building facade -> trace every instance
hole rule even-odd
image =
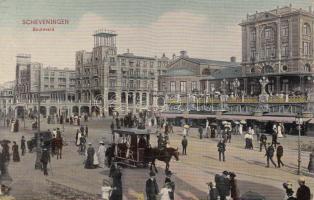
[[[13,114],[14,96],[15,81],[8,81],[10,82],[6,82],[0,85],[0,117],[3,118],[8,117],[12,117],[11,114]]]
[[[305,94],[310,92],[313,87],[313,76],[314,66],[313,59],[314,55],[313,50],[313,41],[314,33],[313,29],[314,23],[314,14],[310,7],[308,11],[300,9],[294,9],[290,6],[288,7],[278,8],[274,10],[248,15],[246,19],[240,25],[242,28],[242,68],[243,76],[253,77],[249,79],[244,79],[244,90],[246,94],[258,94],[258,82],[254,81],[254,77],[266,76],[269,80],[267,87],[267,92],[272,95],[287,94],[291,92]]]
[[[128,51],[122,54],[117,54],[116,40],[117,34],[111,31],[98,30],[94,35],[94,47],[91,52],[81,51],[76,52],[76,67],[77,77],[76,88],[77,100],[80,106],[77,109],[79,114],[83,112],[95,115],[110,115],[115,111],[124,114],[141,110],[147,110],[154,105],[158,84],[158,75],[165,73],[169,60],[164,54],[161,58],[151,57],[137,56]]]
[[[17,56],[16,74],[15,93],[15,113],[20,117],[24,114],[36,114],[38,110],[38,98],[40,94],[40,112],[43,116],[61,114],[68,115],[72,113],[72,107],[75,102],[75,90],[76,72],[67,68],[61,69],[54,67],[45,67],[40,63],[31,61],[31,55],[21,54]]]

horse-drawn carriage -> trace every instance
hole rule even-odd
[[[31,151],[32,153],[33,148],[35,148],[37,143],[37,139],[38,135],[42,144],[43,145],[50,148],[52,137],[52,136],[51,132],[47,131],[44,131],[39,133],[37,132],[34,133],[34,137],[32,137],[28,142],[27,140],[27,145],[30,153]]]
[[[132,128],[128,129],[117,129],[113,130],[113,142],[110,148],[112,152],[107,154],[112,156],[115,161],[122,165],[133,167],[146,167],[150,164],[151,169],[153,165],[157,171],[155,164],[155,159],[162,161],[166,163],[166,170],[170,169],[169,168],[169,162],[173,156],[177,161],[179,158],[178,148],[166,147],[161,149],[157,147],[151,147],[150,140],[150,135],[151,135],[150,131],[146,129],[141,129]]]
[[[138,129],[132,128],[130,129],[119,129],[113,130],[114,157],[114,160],[124,165],[134,167],[143,167],[147,166],[148,163],[144,157],[145,156],[145,152],[149,146],[150,134],[147,129]]]

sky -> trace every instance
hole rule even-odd
[[[74,69],[75,65],[75,52],[81,50],[91,51],[93,46],[93,34],[95,30],[102,29],[114,30],[118,34],[117,41],[118,53],[124,53],[129,49],[133,54],[144,56],[161,56],[164,52],[170,59],[173,53],[179,56],[179,51],[186,50],[190,57],[218,60],[229,60],[231,56],[237,56],[237,61],[241,61],[241,29],[238,24],[249,14],[274,9],[278,6],[287,6],[291,3],[293,7],[306,9],[310,6],[314,7],[314,0],[178,0],[26,0],[0,0],[0,83],[13,80],[15,76],[16,55],[20,53],[32,54],[32,61],[42,63],[46,66],[52,66],[62,68],[66,67]],[[50,19],[68,19],[70,24],[58,25],[26,25],[22,23],[23,20]],[[55,27],[53,32],[32,32],[33,27]]]

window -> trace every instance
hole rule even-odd
[[[154,62],[152,60],[150,63],[150,67],[153,67],[154,66]]]
[[[121,65],[124,66],[125,66],[126,62],[125,59],[121,59]]]
[[[154,86],[153,81],[150,81],[149,85],[149,89],[153,89],[153,84]]]
[[[285,71],[289,70],[288,69],[288,68],[285,64],[283,67],[282,65],[282,70]]]
[[[309,42],[303,42],[303,54],[306,55],[310,55],[310,46]]]
[[[251,58],[255,60],[257,56],[255,47],[254,49],[251,49]]]
[[[282,27],[281,31],[281,35],[284,36],[288,36],[288,32],[289,32],[288,26],[284,26],[286,27]]]
[[[124,78],[122,81],[122,87],[125,88],[127,86],[126,81]]]
[[[129,76],[133,76],[133,69],[130,69],[129,72]]]
[[[134,87],[134,83],[133,82],[135,81],[131,80],[130,79],[129,85],[130,83],[130,88],[133,88]]]
[[[287,46],[283,46],[281,50],[281,56],[286,57],[288,56],[288,47]]]
[[[311,31],[310,29],[310,25],[306,23],[303,25],[303,34],[306,35],[310,35]]]
[[[116,80],[114,79],[110,79],[109,83],[109,87],[114,88],[116,85]]]
[[[186,92],[186,82],[185,81],[181,81],[180,84],[180,92]]]
[[[170,92],[175,92],[176,88],[175,83],[175,81],[171,81],[170,84]]]
[[[266,49],[266,58],[270,58],[271,56],[271,49],[272,48],[268,47]]]
[[[251,33],[251,41],[256,41],[256,31],[254,29]]]
[[[54,76],[55,74],[56,73],[52,72],[51,71],[50,76]]]
[[[110,57],[110,64],[113,64],[114,66],[115,62],[115,58],[114,57]]]
[[[158,67],[161,67],[161,61],[158,61]]]
[[[140,67],[140,60],[137,60],[136,62],[136,66],[139,67]]]
[[[143,63],[143,67],[147,67],[147,61],[144,61]]]
[[[196,81],[192,81],[191,86],[192,91],[195,90],[197,90],[197,82]]]
[[[143,77],[147,77],[147,70],[144,70],[142,71]]]
[[[136,77],[140,77],[140,69],[136,69]]]
[[[265,39],[271,39],[271,30],[272,29],[269,28],[265,29]]]
[[[148,84],[147,86],[147,81],[143,81],[143,88],[147,88]]]
[[[138,90],[140,87],[140,80],[136,80],[136,86]]]

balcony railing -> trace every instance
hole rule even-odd
[[[207,101],[205,103],[205,98],[203,97],[195,98],[194,100],[190,98],[185,97],[181,97],[181,99],[170,99],[166,102],[169,104],[186,104],[186,102],[193,104],[193,103],[204,104],[204,103],[209,104],[217,104],[221,103],[236,104],[255,104],[260,103],[259,97],[243,97],[245,98],[239,97],[231,97],[224,101],[222,99],[215,97],[216,98],[211,98],[207,97]],[[286,97],[280,97],[274,96],[276,97],[269,97],[267,103],[274,104],[283,103],[281,104],[290,103],[306,103],[308,99],[304,96]]]

